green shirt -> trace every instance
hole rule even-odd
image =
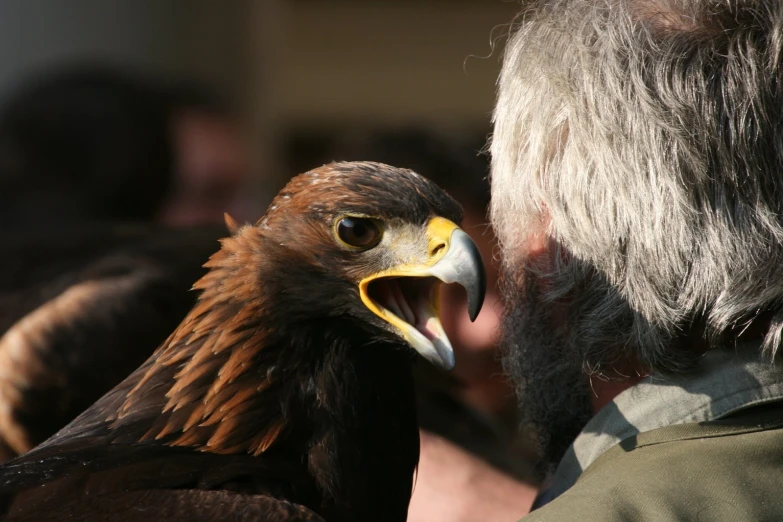
[[[746,348],[737,352],[716,352],[708,355],[699,371],[688,375],[660,375],[650,378],[621,394],[591,420],[569,450],[558,468],[552,488],[559,496],[549,504],[525,517],[524,521],[575,520],[583,521],[600,520],[658,521],[679,520],[783,520],[783,430],[783,367],[763,361],[756,350]]]

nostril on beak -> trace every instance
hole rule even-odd
[[[446,248],[446,243],[444,242],[439,242],[432,247],[430,251],[430,257],[434,257],[438,255],[442,250]]]

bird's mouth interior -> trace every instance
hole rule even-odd
[[[422,334],[428,341],[433,341],[443,333],[439,318],[439,289],[442,282],[434,277],[383,277],[371,281],[367,288],[368,296],[385,315],[390,314],[400,321],[406,323]],[[393,324],[397,321],[389,321]]]

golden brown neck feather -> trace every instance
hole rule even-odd
[[[198,303],[147,364],[140,369],[141,375],[120,408],[118,421],[151,403],[159,407],[161,413],[143,436],[142,440],[155,439],[172,446],[186,446],[213,453],[248,453],[257,455],[267,450],[275,441],[283,428],[283,422],[270,401],[264,400],[263,392],[272,384],[273,376],[259,376],[259,361],[268,343],[269,331],[260,320],[264,315],[264,302],[256,271],[263,260],[258,249],[262,234],[257,229],[246,226],[238,235],[222,240],[223,248],[211,257],[206,266],[211,269],[193,288],[203,292]],[[269,402],[273,410],[260,417],[256,411]]]

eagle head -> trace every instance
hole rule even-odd
[[[255,226],[264,236],[263,247],[277,253],[265,257],[277,266],[264,266],[265,295],[274,295],[279,314],[279,324],[296,325],[319,319],[342,319],[381,340],[396,341],[403,340],[426,359],[447,370],[455,365],[454,351],[439,321],[439,288],[442,283],[458,283],[466,289],[471,319],[476,319],[482,304],[486,285],[484,268],[476,245],[458,225],[462,217],[460,205],[432,182],[412,171],[377,163],[354,162],[330,164],[297,176],[274,199],[266,214]]]

